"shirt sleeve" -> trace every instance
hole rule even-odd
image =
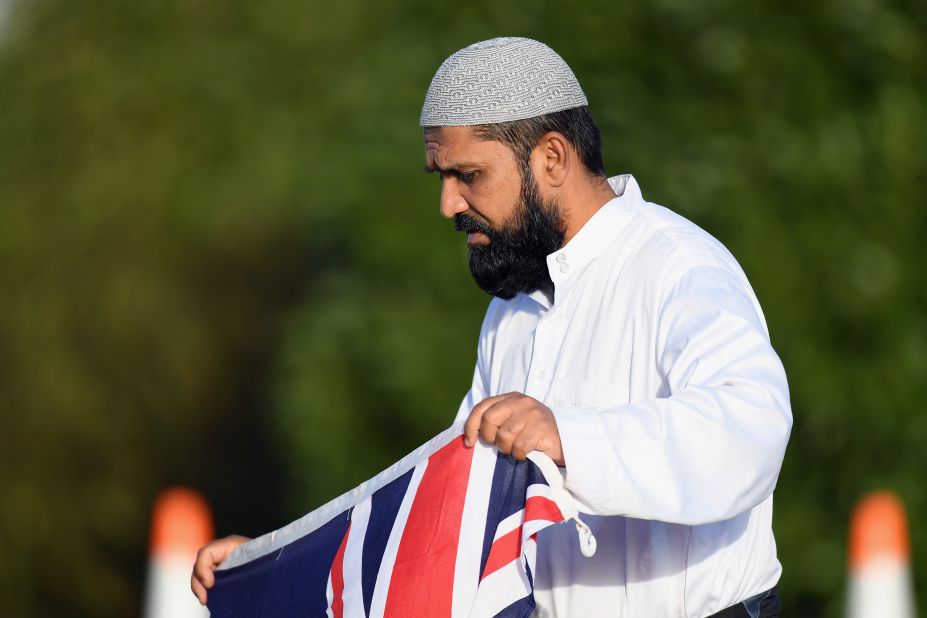
[[[478,361],[474,374],[472,385],[464,397],[458,409],[454,422],[466,420],[475,405],[487,397],[487,390],[483,382],[479,364]]]
[[[657,397],[602,410],[555,408],[566,463],[566,484],[583,511],[603,515],[617,515],[691,525],[722,521],[750,509],[770,496],[776,484],[792,422],[786,379],[782,363],[770,345],[763,318],[744,279],[716,266],[689,269],[669,292],[657,316],[656,361],[662,384]]]

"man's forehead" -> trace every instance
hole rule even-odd
[[[472,141],[478,141],[475,136],[473,127],[467,126],[451,126],[449,127],[425,127],[423,130],[423,138],[425,142],[426,148],[432,146],[463,146]]]
[[[451,169],[466,165],[476,165],[493,156],[493,150],[492,143],[477,138],[472,127],[431,127],[424,129],[423,134],[426,158],[426,165],[434,169]]]

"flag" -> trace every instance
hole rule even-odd
[[[562,489],[562,476],[548,457],[533,452],[527,461],[517,461],[482,443],[468,449],[463,445],[462,424],[456,424],[369,481],[285,527],[240,546],[216,572],[216,583],[207,596],[212,618],[265,617],[399,617],[528,616],[534,608],[533,581],[537,533],[544,528],[577,515],[568,494]]]

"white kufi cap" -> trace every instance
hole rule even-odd
[[[548,46],[533,39],[507,37],[488,40],[471,45],[455,53],[445,60],[434,76],[427,92],[420,119],[420,126],[467,126],[514,121],[587,105],[587,100],[573,72],[562,58]]]

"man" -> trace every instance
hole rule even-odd
[[[582,556],[575,533],[565,526],[553,526],[540,533],[535,580],[536,616],[777,616],[780,605],[775,587],[781,571],[771,527],[773,491],[792,423],[784,370],[770,344],[762,312],[741,268],[721,244],[690,222],[644,199],[632,176],[605,177],[599,135],[578,82],[566,63],[547,46],[529,39],[503,38],[478,43],[453,54],[440,66],[429,88],[421,116],[428,169],[442,176],[440,211],[467,235],[471,271],[478,285],[493,296],[481,330],[474,381],[457,414],[466,420],[465,441],[472,445],[478,437],[521,459],[531,450],[543,451],[562,467],[565,484],[582,508],[599,544],[592,558]],[[194,570],[193,587],[203,601],[215,567],[241,538],[219,541],[203,549]]]

